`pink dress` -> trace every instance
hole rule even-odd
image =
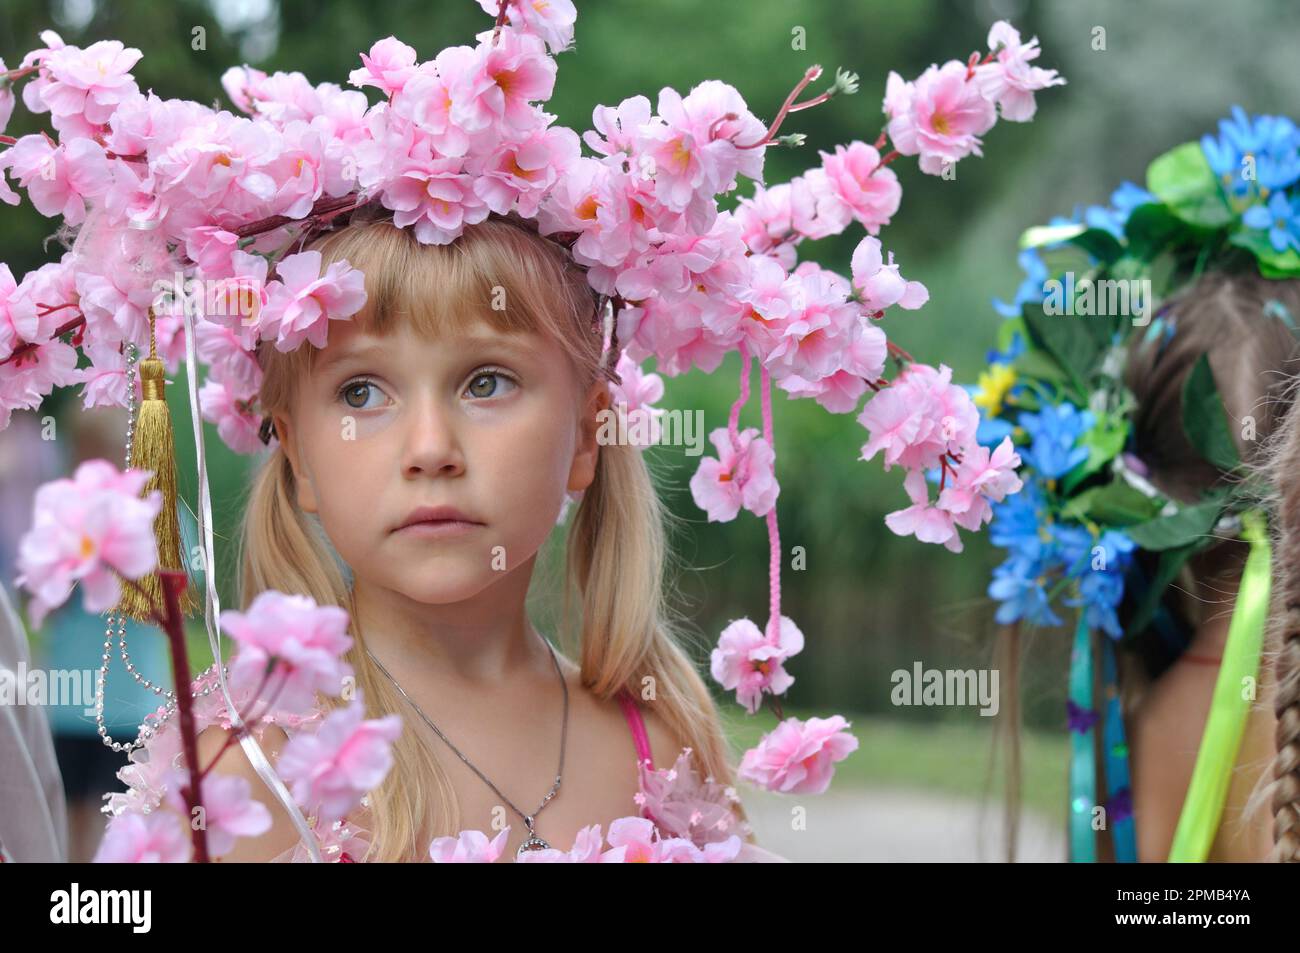
[[[737,834],[743,839],[737,862],[781,862],[784,858],[743,840],[750,829],[734,813],[730,804],[740,801],[732,789],[715,784],[711,778],[701,781],[690,765],[690,749],[684,749],[671,770],[656,770],[639,704],[623,691],[617,696],[632,734],[640,778],[634,813],[653,821],[663,837],[687,837],[699,846]],[[173,715],[141,750],[130,754],[130,763],[116,774],[128,790],[106,795],[105,813],[116,815],[128,811],[148,813],[160,803],[166,791],[161,777],[170,767],[182,765],[179,735]],[[369,831],[348,817],[326,826],[310,815],[306,818],[316,834],[323,859],[335,862],[359,862],[369,847]],[[318,705],[309,715],[277,715],[265,717],[252,731],[261,742],[267,724],[276,723],[290,738],[298,731],[316,731],[328,710]],[[195,701],[196,731],[201,732],[212,724],[230,730],[228,709],[219,689]],[[309,862],[310,856],[301,842],[274,857],[271,862]],[[215,679],[215,672],[193,681],[195,694]],[[236,696],[236,703],[245,708],[244,700]]]

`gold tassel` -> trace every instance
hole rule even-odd
[[[154,525],[160,568],[184,571],[185,567],[181,557],[181,543],[177,504],[177,479],[173,427],[165,395],[165,364],[157,357],[154,331],[155,315],[150,308],[150,355],[138,364],[142,393],[135,426],[131,465],[133,469],[150,470],[153,474],[142,492],[145,497],[154,489],[162,490],[163,503]],[[149,608],[140,592],[123,585],[121,601],[113,612],[142,622],[151,621]],[[156,571],[138,581],[151,601],[161,609],[163,602],[160,579]],[[187,617],[195,612],[197,603],[192,582],[188,580],[180,600],[181,614]]]

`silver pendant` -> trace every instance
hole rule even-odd
[[[536,834],[534,828],[534,821],[532,816],[525,816],[524,818],[529,834],[517,849],[516,859],[520,858],[524,853],[529,852],[550,849],[550,845]]]

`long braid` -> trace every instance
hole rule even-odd
[[[1300,414],[1291,413],[1284,419],[1269,467],[1275,492],[1275,576],[1281,612],[1275,613],[1276,747],[1272,800],[1275,845],[1273,860],[1287,863],[1300,862]]]

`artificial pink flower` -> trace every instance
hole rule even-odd
[[[76,225],[84,222],[87,212],[87,200],[101,196],[108,188],[112,180],[112,173],[102,145],[89,138],[74,138],[66,145],[53,146],[46,137],[35,134],[21,137],[4,157],[4,165],[10,168],[38,211],[49,217],[62,216],[66,225]]]
[[[157,548],[152,525],[162,506],[162,492],[155,490],[142,500],[139,495],[152,474],[134,468],[123,473],[105,459],[82,462],[71,479],[60,479],[42,485],[36,493],[33,525],[20,542],[18,564],[21,574],[17,581],[35,596],[28,608],[33,625],[40,626],[49,610],[65,602],[75,582],[82,583],[84,611],[96,615],[112,607],[120,597],[119,575],[136,581],[157,567]]]
[[[806,380],[819,380],[839,369],[845,347],[857,331],[860,308],[847,298],[849,288],[842,278],[815,266],[795,274],[794,311],[779,327],[779,336],[763,361],[777,376],[795,375]]]
[[[1005,438],[991,454],[987,447],[976,444],[965,451],[948,484],[939,494],[938,506],[951,514],[957,525],[974,532],[992,518],[990,502],[1001,502],[1008,494],[1018,492],[1023,483],[1015,472],[1022,462],[1009,437]]]
[[[869,460],[883,450],[885,469],[899,463],[907,469],[929,469],[939,465],[941,457],[948,453],[961,453],[973,443],[979,420],[978,412],[965,389],[951,383],[951,369],[944,365],[938,371],[926,365],[910,364],[892,383],[869,400],[857,419],[869,432],[869,438],[861,451],[861,459]]]
[[[795,680],[783,668],[784,660],[802,651],[805,638],[792,620],[782,615],[776,639],[769,638],[748,618],[733,621],[722,631],[718,646],[711,652],[711,675],[726,690],[736,689],[738,701],[751,715],[758,709],[765,691],[775,695],[783,694]]]
[[[199,398],[202,419],[216,425],[221,440],[236,453],[251,454],[264,449],[260,434],[262,416],[255,411],[245,398],[230,389],[229,384],[210,378],[200,387]]]
[[[321,274],[322,254],[315,249],[284,257],[277,265],[278,282],[271,284],[258,326],[263,338],[274,339],[276,349],[283,352],[294,350],[305,340],[319,349],[326,346],[329,321],[350,318],[362,309],[366,300],[364,274],[342,261],[332,262],[325,274]]]
[[[1055,71],[1034,66],[1030,63],[1041,54],[1036,37],[1022,44],[1020,34],[1007,21],[998,21],[991,28],[988,37],[989,49],[998,51],[993,61],[976,67],[976,78],[984,97],[998,104],[1002,118],[1009,121],[1026,122],[1032,119],[1036,111],[1034,92],[1055,85],[1063,85],[1066,81]]]
[[[46,74],[47,81],[40,90],[40,97],[55,118],[81,117],[88,124],[96,126],[108,123],[118,103],[139,91],[129,72],[143,55],[140,50],[126,47],[118,40],[101,40],[82,50],[72,46],[64,46],[49,53],[42,59],[42,73]]]
[[[432,861],[436,863],[492,863],[497,861],[504,851],[510,829],[508,825],[490,841],[483,832],[475,830],[462,831],[457,837],[445,836],[436,838],[430,843],[429,852]]]
[[[349,82],[357,87],[374,86],[390,97],[399,92],[416,71],[417,55],[415,49],[391,36],[373,43],[368,55],[362,52],[361,59],[365,68],[353,70],[349,75]]]
[[[572,45],[577,12],[572,0],[510,0],[506,8],[507,22],[514,29],[537,36],[545,41],[552,54],[566,50]],[[501,0],[478,0],[480,6],[493,17],[497,15]]]
[[[710,440],[718,450],[719,458],[705,457],[689,483],[696,505],[708,512],[708,520],[724,522],[734,519],[742,507],[759,516],[766,516],[775,504],[780,489],[773,472],[774,452],[765,439],[759,436],[756,428],[748,428],[738,433],[738,444],[734,448],[727,428],[718,428],[710,433]]]
[[[189,830],[182,817],[170,811],[160,810],[147,813],[127,812],[115,816],[110,819],[93,860],[94,863],[187,863],[192,855],[192,843]]]
[[[813,717],[804,722],[794,717],[787,718],[761,740],[759,745],[743,754],[738,776],[767,790],[790,794],[820,794],[826,790],[833,776],[835,763],[843,760],[858,747],[858,740],[846,731],[850,724],[841,716],[836,715],[828,719]]]
[[[639,764],[640,788],[635,799],[643,814],[655,823],[662,836],[685,838],[701,848],[726,841],[738,832],[748,835],[749,827],[739,819],[734,808],[740,799],[733,787],[720,785],[710,777],[701,779],[692,765],[692,748],[683,748],[671,768],[652,770],[644,759]]]
[[[862,304],[869,311],[877,314],[894,305],[910,310],[918,309],[927,302],[930,294],[922,283],[903,279],[890,251],[887,265],[882,254],[882,246],[878,239],[869,236],[863,238],[855,249],[851,261],[852,284],[859,292]]]
[[[537,123],[537,113],[532,103],[549,101],[553,91],[557,64],[546,54],[544,44],[538,37],[514,30],[503,30],[494,46],[488,33],[474,51],[473,68],[460,77],[452,93],[452,121],[470,134],[492,129],[504,136],[525,132]]]
[[[664,394],[663,378],[657,374],[643,372],[641,365],[622,352],[616,366],[616,371],[621,378],[622,384],[609,383],[613,405],[626,415],[628,439],[632,445],[642,448],[657,444],[661,436],[661,419],[664,409],[653,406]]]
[[[971,154],[982,155],[980,137],[994,125],[997,119],[995,105],[983,95],[979,83],[969,77],[966,64],[952,59],[941,67],[932,65],[913,83],[905,83],[896,73],[890,72],[883,109],[889,118],[887,128],[890,140],[901,155],[920,155],[919,163],[921,170],[929,174],[941,175],[946,167]]]
[[[517,857],[517,862],[528,863],[598,863],[602,861],[602,837],[600,824],[585,826],[576,836],[574,846],[568,851],[551,848],[525,852]]]
[[[211,772],[200,781],[202,819],[211,856],[220,856],[229,852],[239,837],[255,837],[270,829],[272,821],[270,812],[264,804],[251,798],[251,786],[246,778]],[[190,784],[190,775],[187,769],[173,768],[168,771],[164,782],[166,786],[165,805],[182,818],[190,818],[189,812],[181,792],[181,787]],[[190,822],[198,823],[198,814]]]
[[[278,710],[299,713],[309,712],[315,704],[318,691],[334,696],[341,694],[345,678],[352,674],[352,668],[342,657],[354,642],[347,632],[349,620],[346,610],[334,605],[319,606],[310,596],[267,590],[258,594],[246,611],[225,610],[221,613],[220,625],[240,645],[230,667],[230,682],[241,688],[261,685],[274,662],[276,670],[270,674],[263,697],[273,697]]]
[[[814,196],[826,206],[818,209],[818,216],[845,225],[852,219],[861,223],[872,236],[878,234],[881,227],[888,224],[900,206],[902,189],[895,174],[891,168],[881,166],[881,156],[874,146],[856,140],[848,146],[836,145],[834,154],[821,153],[823,175],[812,180]]]
[[[954,514],[933,504],[929,498],[925,474],[920,470],[911,470],[904,479],[904,487],[913,503],[910,507],[887,514],[885,521],[888,528],[899,536],[914,536],[921,542],[942,544],[952,552],[962,552],[963,545],[954,525]]]
[[[380,784],[392,766],[391,745],[401,733],[402,719],[396,714],[364,721],[365,710],[359,693],[350,704],[329,714],[314,732],[298,732],[286,744],[277,762],[277,772],[290,785],[296,801],[326,823],[342,819],[360,803],[361,798]]]

